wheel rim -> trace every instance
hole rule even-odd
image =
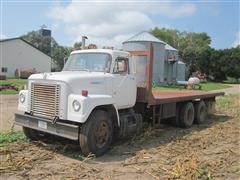
[[[109,127],[107,123],[103,121],[99,124],[99,125],[95,133],[96,145],[98,148],[102,148],[103,147],[107,144],[109,137]]]
[[[192,124],[194,117],[194,112],[190,107],[187,112],[187,116],[186,121],[187,119],[187,124],[190,126]]]

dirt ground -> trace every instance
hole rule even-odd
[[[116,142],[108,153],[101,157],[97,158],[91,157],[83,158],[79,152],[80,149],[77,143],[54,137],[50,140],[43,142],[37,142],[19,141],[11,143],[0,144],[0,179],[239,179],[240,177],[240,113],[240,97],[232,97],[229,101],[218,99],[218,103],[217,112],[213,115],[209,116],[205,123],[201,125],[195,125],[189,129],[185,129],[177,128],[167,124],[161,129],[145,128],[144,132],[127,140],[123,140]],[[14,108],[7,108],[10,113]]]
[[[230,84],[228,85],[232,87],[224,89],[216,90],[210,91],[213,92],[225,92],[225,94],[227,94],[240,93],[240,84]]]
[[[14,113],[17,112],[18,95],[12,94],[14,95],[0,95],[0,132],[6,131],[10,131],[12,128],[17,129],[15,130],[19,130],[21,129],[20,127],[16,127],[14,128]]]

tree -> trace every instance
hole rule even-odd
[[[162,40],[166,42],[175,48],[178,49],[180,38],[179,40],[180,36],[181,36],[179,31],[175,29],[169,29],[163,28],[161,29],[157,27],[156,27],[150,32],[156,37],[157,37]]]
[[[181,32],[177,30],[173,29],[168,29],[164,28],[160,29],[156,27],[152,31],[151,29],[152,34],[162,40],[179,50],[179,55],[182,59],[185,62],[190,74],[195,71],[199,70],[203,73],[204,73],[208,74],[209,58],[210,48],[211,38],[205,33],[185,32]]]
[[[27,34],[22,36],[23,40],[24,39],[39,49],[45,53],[49,55],[51,55],[51,43],[53,39],[49,36],[44,36],[40,35],[37,31],[32,31],[28,33]]]
[[[23,38],[30,43],[45,53],[49,55],[53,58],[53,62],[59,67],[56,69],[61,70],[63,67],[64,63],[64,59],[69,56],[70,52],[71,52],[72,48],[61,46],[59,45],[53,37],[47,36],[43,36],[36,31],[32,31],[21,37]]]
[[[215,81],[222,81],[226,79],[227,77],[231,77],[236,79],[236,81],[238,81],[240,77],[240,48],[233,48],[229,49],[219,50],[211,49],[209,68],[209,74],[213,77]]]
[[[225,69],[226,76],[230,77],[235,78],[238,83],[240,76],[240,48],[230,48],[232,49],[227,49],[223,50],[223,54],[224,54],[221,58],[223,59],[221,60],[225,62],[225,66],[224,71]]]
[[[52,49],[52,56],[57,60],[55,61],[57,64],[59,69],[62,69],[63,68],[65,59],[70,55],[72,49],[70,48],[65,47],[61,46],[57,46],[53,48]]]
[[[82,42],[75,42],[73,46],[74,49],[76,50],[80,50],[82,45]]]
[[[97,49],[97,45],[93,44],[89,44],[87,47],[87,49]]]
[[[212,80],[218,81],[222,81],[226,79],[226,74],[224,68],[225,65],[223,59],[221,57],[223,54],[222,50],[219,50],[211,49],[210,61],[209,70],[209,74]]]

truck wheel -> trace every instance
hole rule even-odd
[[[179,121],[180,117],[179,119],[180,113],[180,106],[178,103],[176,109],[176,114],[175,118],[172,119],[172,125],[178,127],[181,125],[179,123],[180,119]]]
[[[37,130],[26,127],[23,127],[23,131],[26,137],[32,140],[36,141],[41,140],[48,137],[48,134],[41,132]]]
[[[111,144],[113,135],[113,127],[112,122],[108,115],[105,111],[99,110],[97,110],[93,112],[93,113],[87,121],[86,123],[81,126],[80,134],[79,137],[80,145],[83,155],[87,156],[91,153],[95,154],[96,156],[100,156],[104,154],[109,148]]]
[[[192,123],[193,125],[194,117],[194,107],[192,102],[188,102],[184,104],[183,105],[183,106],[180,111],[179,123],[180,127],[187,128],[191,127]]]
[[[209,100],[205,102],[207,109],[207,114],[211,114],[214,113],[215,109],[215,101],[213,100]]]
[[[205,101],[200,101],[196,103],[195,106],[195,121],[197,124],[201,124],[205,121],[207,113],[207,108],[205,103],[203,102]]]

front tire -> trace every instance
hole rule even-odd
[[[23,131],[26,137],[31,140],[36,141],[44,139],[48,137],[48,134],[41,132],[37,130],[26,127],[23,127]]]
[[[95,110],[85,124],[82,125],[81,128],[79,137],[80,145],[83,155],[86,156],[90,154],[91,153],[97,155],[95,156],[100,156],[104,154],[109,148],[111,144],[113,136],[113,127],[112,122],[108,115],[105,111],[99,110]]]

